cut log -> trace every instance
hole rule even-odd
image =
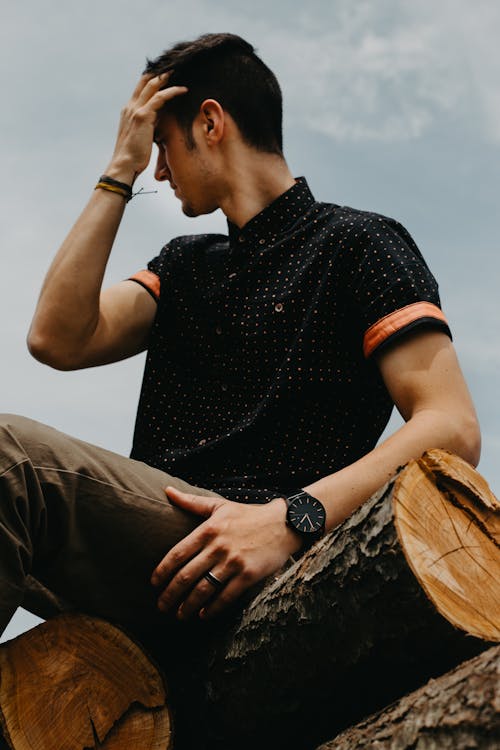
[[[438,679],[429,681],[425,686],[402,699],[393,705],[344,732],[331,741],[320,746],[317,750],[365,750],[372,749],[423,750],[498,750],[500,746],[500,646],[488,650]]]
[[[4,742],[14,750],[80,750],[97,747],[107,750],[166,750],[171,747],[171,718],[166,702],[165,686],[161,673],[142,649],[121,630],[105,621],[83,615],[69,614],[57,617],[0,646],[0,713]]]
[[[394,514],[396,527],[407,562],[434,605],[450,622],[471,634],[487,640],[500,641],[500,590],[499,561],[500,537],[500,504],[485,481],[470,465],[451,454],[440,451],[430,451],[418,462],[412,462],[397,480],[394,492]]]
[[[335,530],[326,536],[277,580],[270,580],[246,607],[212,623],[204,630],[189,629],[181,662],[170,662],[167,676],[176,708],[176,750],[193,747],[219,750],[261,748],[309,749],[363,718],[500,640],[500,593],[499,504],[480,475],[458,457],[435,450],[408,464],[395,479]],[[193,711],[202,719],[193,725]]]

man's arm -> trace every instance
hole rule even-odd
[[[148,292],[133,282],[118,284],[101,294],[103,276],[125,207],[125,200],[119,193],[99,189],[94,191],[87,205],[58,252],[46,276],[28,336],[28,346],[33,356],[45,363],[62,370],[87,367],[123,359],[144,349],[156,307]],[[166,77],[142,76],[129,102],[122,112],[114,154],[106,170],[106,175],[131,186],[136,176],[145,169],[150,159],[158,112],[167,101],[185,92],[185,87],[168,87],[160,91]]]
[[[445,333],[426,330],[408,337],[379,355],[378,365],[387,388],[396,406],[405,420],[405,424],[385,441],[355,463],[304,488],[308,492],[322,501],[327,511],[327,530],[335,527],[395,474],[396,470],[411,459],[420,457],[425,450],[432,448],[448,449],[474,465],[478,464],[480,452],[480,433],[476,414],[451,341]]]
[[[378,357],[378,363],[387,388],[407,423],[383,443],[354,463],[305,487],[308,492],[322,501],[327,511],[326,530],[331,530],[348,516],[394,475],[398,467],[419,456],[427,449],[442,448],[455,452],[474,465],[479,460],[480,434],[474,408],[451,342],[445,333],[427,330],[407,336]],[[168,497],[176,504],[207,519],[168,553],[154,571],[152,583],[159,586],[159,607],[166,610],[182,606],[180,617],[188,617],[204,609],[207,617],[213,617],[235,600],[253,584],[281,568],[289,556],[300,549],[302,542],[286,524],[286,502],[280,497],[265,505],[242,505],[228,500],[191,495],[169,488]],[[213,585],[202,577],[209,571],[226,584],[214,597]]]

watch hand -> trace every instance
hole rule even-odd
[[[308,520],[310,525],[311,529],[314,530],[314,525],[311,520],[308,514],[304,514],[306,515],[303,517],[307,517]]]
[[[301,519],[300,523],[302,523],[307,519],[310,525],[311,530],[314,530],[314,525],[311,520],[308,513],[305,513],[303,517]]]

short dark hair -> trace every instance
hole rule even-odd
[[[208,98],[214,98],[231,115],[237,125],[244,140],[257,150],[282,155],[282,98],[280,86],[274,74],[256,54],[253,46],[237,35],[225,33],[203,35],[191,42],[179,42],[152,60],[148,59],[144,73],[157,75],[171,70],[167,85],[186,85],[190,91],[166,104],[166,109],[172,112],[185,132],[188,146],[193,147],[192,124],[202,102]]]

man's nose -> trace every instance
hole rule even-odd
[[[170,171],[168,167],[163,153],[160,151],[158,155],[154,175],[156,180],[161,181],[165,181],[170,179]]]

